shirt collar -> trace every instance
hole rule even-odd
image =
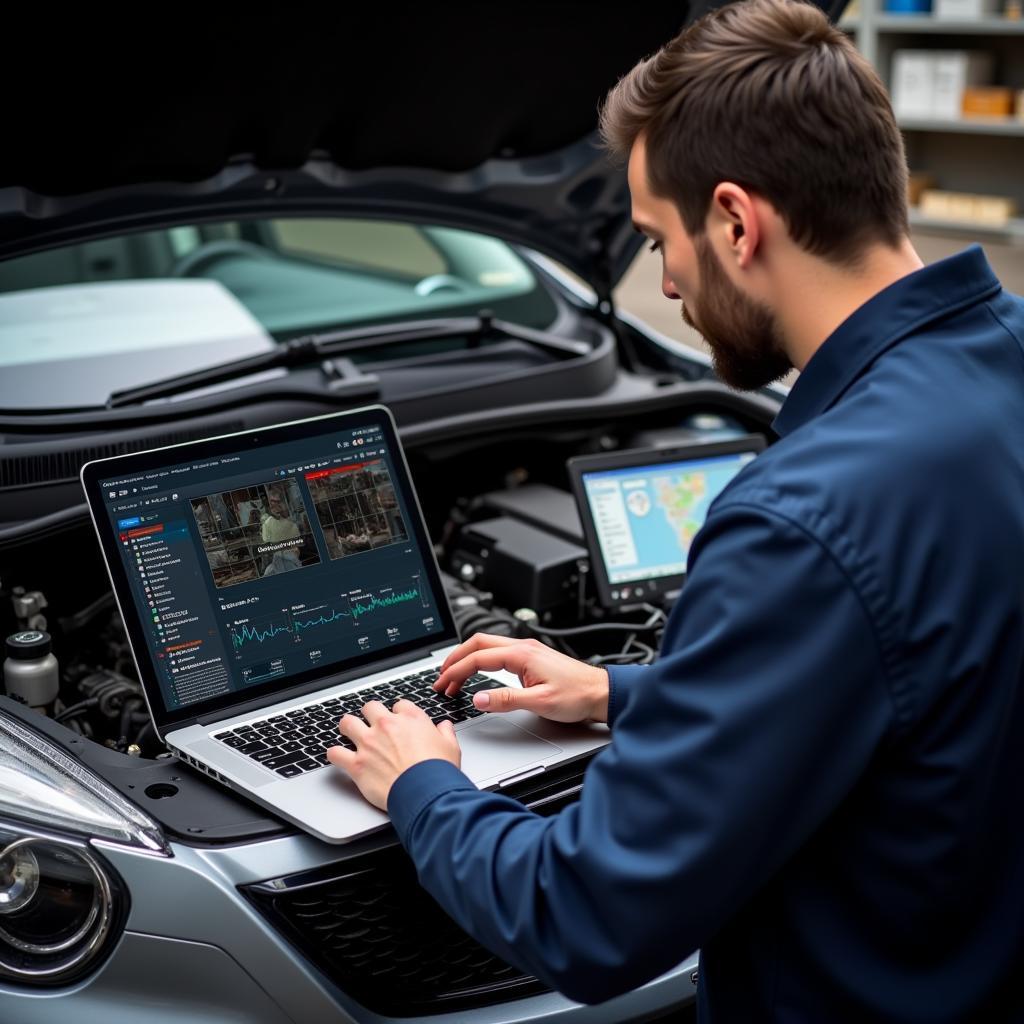
[[[1002,287],[990,267],[980,246],[975,245],[962,252],[916,271],[898,280],[874,296],[856,310],[828,337],[811,358],[793,386],[772,426],[780,436],[785,436],[828,409],[881,353],[933,319],[951,314],[990,297]]]

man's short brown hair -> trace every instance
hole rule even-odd
[[[817,8],[797,0],[739,0],[706,15],[626,75],[609,94],[601,113],[601,133],[610,150],[624,157],[642,134],[646,149],[648,185],[656,195],[675,201],[688,234],[702,234],[715,186],[729,180],[769,201],[784,219],[794,240],[809,252],[838,263],[854,263],[865,244],[881,241],[895,247],[908,232],[905,152],[887,94],[875,72],[847,38]]]

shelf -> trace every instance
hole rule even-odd
[[[1024,137],[1024,121],[1014,118],[968,118],[946,120],[923,118],[898,118],[898,126],[904,131],[925,131],[947,133],[975,134]]]
[[[849,18],[843,18],[838,22],[836,27],[843,31],[853,33],[859,30],[861,22],[859,17],[851,17]]]
[[[1018,246],[1024,246],[1024,218],[1011,218],[1005,226],[995,226],[970,222],[945,220],[925,216],[912,206],[909,211],[909,220],[911,229],[931,234],[960,237],[967,239],[1003,242]]]
[[[931,175],[940,189],[971,194],[1010,197],[1021,214],[1000,226],[922,216],[917,206],[910,210],[910,227],[926,249],[938,251],[973,241],[994,247],[1024,272],[1024,121],[1013,117],[965,117],[955,109],[951,118],[897,116],[911,166]],[[841,19],[841,26],[889,87],[895,51],[914,47],[922,51],[991,50],[1005,84],[1016,90],[1024,88],[1024,20],[1007,19],[994,13],[973,18],[941,19],[932,13],[914,14],[882,11],[885,0],[861,0],[860,9]]]
[[[1024,35],[1024,20],[1015,20],[998,17],[991,17],[968,20],[939,19],[931,15],[880,15],[874,20],[877,31],[881,33],[889,33],[975,35]]]

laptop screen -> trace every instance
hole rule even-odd
[[[759,437],[738,442],[691,446],[686,449],[637,451],[573,460],[574,478],[603,604],[615,607],[655,600],[681,587],[693,538],[704,523],[710,504],[764,445]]]
[[[117,592],[154,713],[163,722],[181,720],[419,648],[454,632],[402,455],[387,411],[377,408],[90,464],[82,474]]]

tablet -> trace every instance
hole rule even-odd
[[[683,584],[690,546],[706,517],[709,506],[735,476],[765,448],[764,438],[754,434],[732,440],[671,447],[649,448],[574,458],[567,465],[591,557],[592,571],[601,604],[608,609],[621,609],[645,603],[664,604],[672,602]]]

